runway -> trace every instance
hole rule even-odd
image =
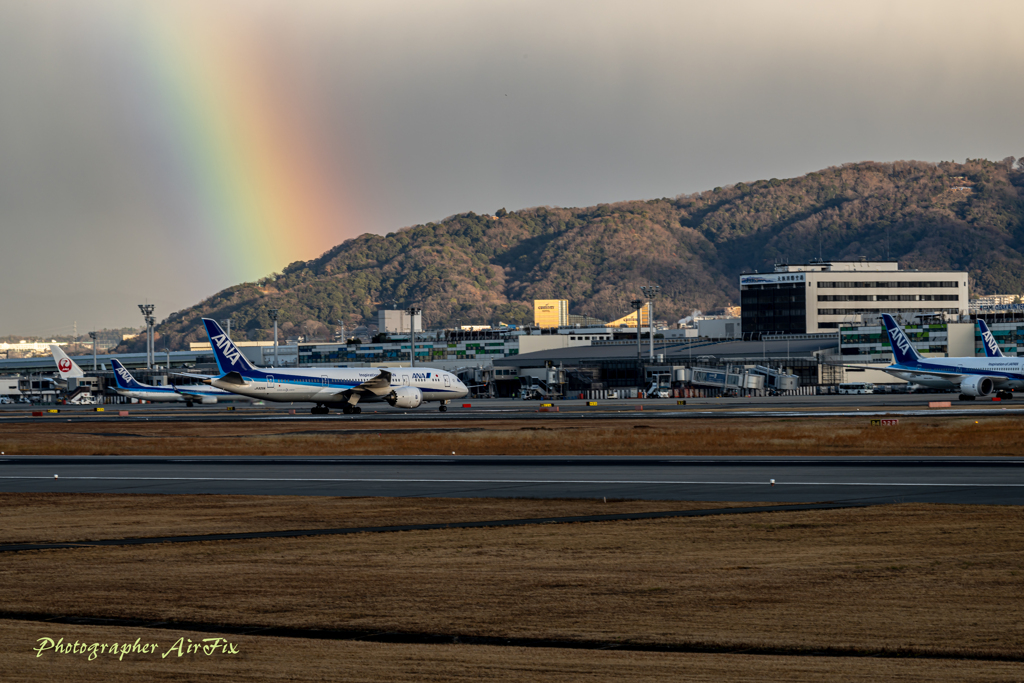
[[[326,415],[310,415],[308,403],[280,403],[194,406],[190,408],[180,404],[108,404],[99,413],[94,406],[39,406],[7,405],[0,407],[0,424],[26,422],[113,422],[124,424],[140,421],[245,422],[276,421],[338,423],[390,422],[397,426],[412,420],[436,422],[439,427],[454,420],[529,420],[560,421],[587,417],[621,421],[643,418],[677,420],[704,418],[737,419],[756,417],[798,418],[811,417],[933,416],[939,414],[964,417],[1003,417],[1024,415],[1024,401],[960,401],[952,394],[884,394],[674,399],[627,399],[590,402],[577,399],[567,399],[546,403],[508,399],[462,399],[451,404],[447,412],[440,413],[434,403],[410,410],[393,408],[384,403],[367,403],[360,415],[345,415],[336,410]],[[930,408],[929,401],[951,401],[951,407]]]
[[[1024,459],[988,458],[749,457],[680,457],[378,456],[308,458],[298,457],[162,457],[20,456],[0,459],[0,490],[8,492],[52,492],[291,495],[324,496],[606,498],[755,502],[832,502],[853,503],[916,502],[1018,505],[1024,503]]]

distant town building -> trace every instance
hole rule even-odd
[[[778,264],[771,273],[745,273],[740,276],[743,333],[817,333],[837,330],[841,326],[872,324],[882,312],[890,313],[900,321],[911,321],[916,314],[935,314],[949,320],[968,315],[968,274],[964,271],[933,271],[899,270],[897,261],[815,261],[803,264]]]
[[[569,325],[568,306],[568,300],[564,299],[556,300],[534,300],[534,325],[540,327],[559,327]]]
[[[970,301],[970,308],[977,308],[983,306],[1004,306],[1022,302],[1021,294],[993,294],[978,297]]]
[[[623,317],[608,323],[606,327],[618,328],[623,327],[632,328],[636,328],[637,324],[637,312],[634,311]],[[645,327],[649,326],[649,303],[643,306],[640,310],[640,323],[641,327]]]

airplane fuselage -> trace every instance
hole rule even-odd
[[[963,358],[923,358],[918,364],[894,364],[885,369],[889,373],[908,382],[939,389],[957,389],[966,378],[981,376],[992,378],[1000,388],[1017,389],[1024,388],[1024,358],[1005,357],[987,358],[961,357]],[[931,372],[944,373],[939,375]]]
[[[312,402],[326,405],[344,403],[348,400],[339,395],[348,389],[359,386],[379,376],[382,369],[391,373],[390,386],[382,386],[371,394],[365,393],[359,398],[360,403],[386,400],[394,390],[404,387],[419,388],[423,401],[447,401],[465,397],[469,391],[456,376],[446,371],[424,367],[400,367],[396,368],[259,368],[247,371],[241,377],[243,383],[234,383],[223,377],[209,381],[212,386],[253,398],[279,402]]]
[[[186,385],[179,386],[177,391],[173,386],[163,387],[144,385],[142,389],[127,389],[119,387],[115,389],[116,393],[121,396],[152,402],[163,402],[214,403],[222,401],[248,401],[248,397],[239,396],[230,392],[204,386]],[[187,393],[179,393],[180,390]]]

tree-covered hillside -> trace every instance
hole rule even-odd
[[[617,203],[579,209],[542,207],[484,216],[468,213],[381,236],[368,234],[345,242],[312,261],[291,263],[282,273],[226,289],[193,307],[170,315],[157,329],[165,344],[177,349],[205,337],[198,319],[232,317],[234,338],[268,339],[272,331],[267,309],[277,308],[288,333],[318,335],[343,319],[348,327],[372,320],[378,307],[422,305],[426,324],[528,322],[534,298],[568,298],[571,312],[609,319],[626,314],[641,285],[654,282],[663,288],[657,309],[667,319],[738,300],[738,275],[745,271],[770,269],[775,262],[800,262],[821,256],[826,259],[898,259],[902,268],[969,270],[973,293],[1021,293],[1024,287],[1024,166],[1009,158],[1002,161],[859,163],[830,168],[796,178],[761,180],[679,197]]]

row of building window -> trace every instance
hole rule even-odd
[[[954,288],[958,287],[958,282],[954,281],[900,281],[878,282],[860,282],[842,281],[840,282],[822,282],[818,283],[818,288]]]
[[[897,313],[918,312],[921,310],[917,308],[850,308],[848,309],[818,309],[818,315],[851,315],[867,313],[874,313],[872,314],[885,313],[895,314]],[[942,313],[957,314],[961,311],[955,309],[928,309]]]
[[[820,295],[817,297],[818,301],[959,301],[959,294],[925,295],[910,294],[908,295]]]

